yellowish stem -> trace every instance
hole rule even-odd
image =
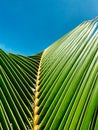
[[[39,130],[38,121],[38,116],[39,118],[38,112],[39,108],[38,104],[39,100],[38,96],[39,94],[38,89],[39,91],[39,79],[40,75],[41,65],[43,57],[43,54],[46,52],[44,51],[41,57],[38,70],[37,77],[35,90],[35,94],[34,107],[34,126],[32,130]]]

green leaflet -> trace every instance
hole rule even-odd
[[[19,55],[11,54],[7,54],[2,50],[0,48],[0,129],[9,130],[31,130],[29,129],[38,130],[89,130],[98,130],[98,28],[97,30],[98,23],[97,19],[88,21],[84,22],[77,27],[73,30],[64,36],[42,52],[36,55],[27,57]]]

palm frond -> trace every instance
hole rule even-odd
[[[98,129],[98,28],[97,30],[98,23],[97,19],[84,22],[47,48],[42,52],[34,56],[27,57],[19,55],[11,54],[6,54],[4,51],[0,50],[0,64],[1,62],[0,71],[0,128],[6,130],[28,130],[26,129],[40,130],[89,130]]]

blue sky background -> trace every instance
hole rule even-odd
[[[94,18],[98,15],[98,0],[0,0],[0,48],[7,52],[18,53],[24,55],[30,55],[35,54],[41,51],[50,45],[61,37],[66,33],[74,28],[79,24],[84,21],[87,20]]]

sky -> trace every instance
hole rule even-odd
[[[0,0],[0,48],[4,50],[6,52],[10,52],[27,56],[33,55],[40,52],[52,44],[57,40],[63,36],[65,34],[73,29],[82,22],[86,20],[92,19],[98,16],[98,0]]]

